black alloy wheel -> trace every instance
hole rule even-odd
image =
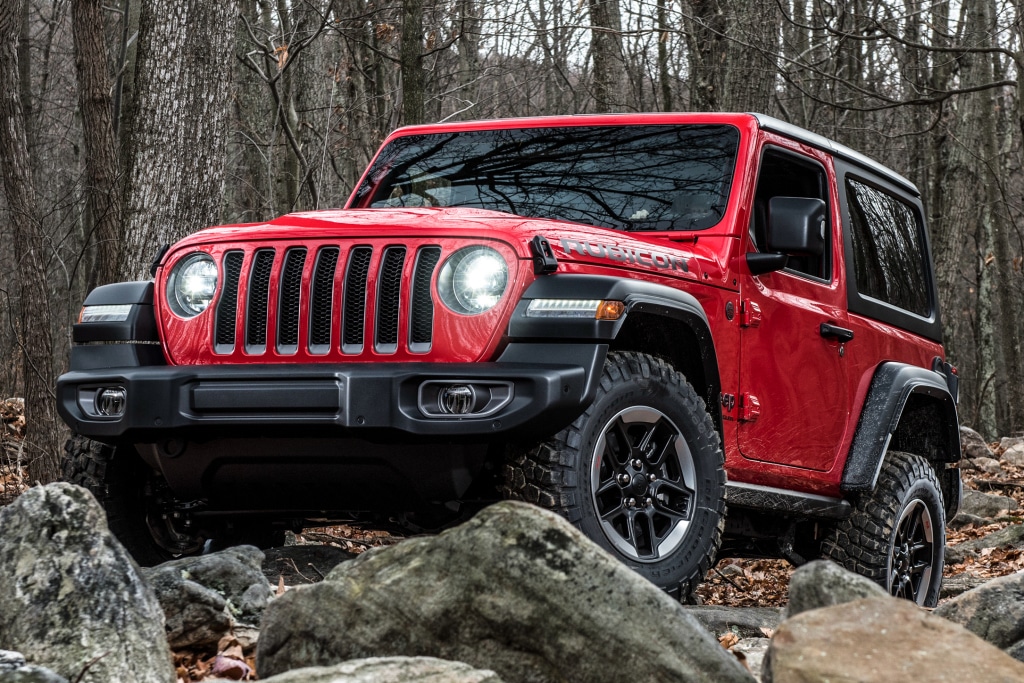
[[[853,514],[835,526],[826,536],[822,544],[822,555],[851,570],[875,581],[894,596],[907,599],[924,607],[935,607],[941,587],[945,545],[945,508],[940,484],[932,465],[921,455],[891,451],[885,457],[875,489],[853,500]]]
[[[725,516],[725,482],[724,457],[719,437],[705,403],[686,379],[667,362],[643,353],[619,351],[608,354],[594,401],[573,423],[543,443],[516,451],[506,463],[503,493],[508,498],[524,500],[558,512],[578,527],[586,536],[658,586],[683,600],[688,599],[713,563],[720,545]]]

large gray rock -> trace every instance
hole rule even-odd
[[[67,679],[85,682],[134,681],[141,683],[174,682],[175,676],[164,634],[163,614],[153,592],[140,577],[136,565],[107,529],[104,513],[89,491],[63,482],[30,489],[9,506],[0,510],[0,591],[0,643],[23,653],[29,662],[48,668]]]
[[[262,570],[263,552],[252,546],[238,546],[206,555],[179,559],[143,571],[143,576],[153,588],[165,613],[167,638],[172,648],[215,646],[221,638],[238,625],[257,628],[263,611],[274,594]]]
[[[997,476],[1002,475],[1004,471],[999,460],[991,457],[980,457],[971,459],[970,461],[974,468],[990,475]]]
[[[494,670],[508,683],[558,681],[596,683],[624,681],[751,682],[750,674],[678,603],[593,544],[561,517],[526,503],[503,502],[486,509],[469,522],[436,536],[410,539],[391,547],[372,550],[333,569],[323,582],[293,589],[271,603],[265,612],[257,653],[257,672],[262,678],[303,666],[327,665],[364,657],[425,656],[465,662],[477,668]]]
[[[890,683],[894,681],[916,681],[932,683],[963,683],[967,681],[1024,681],[1024,665],[960,626],[932,615],[905,600],[887,597],[862,600],[802,613],[782,623],[771,642],[765,664],[763,680],[767,683],[802,683],[830,681],[848,683]]]
[[[980,458],[983,457],[990,458],[994,455],[991,450],[981,435],[970,427],[960,426],[962,456],[968,459]]]
[[[1018,524],[1010,525],[980,538],[965,542],[946,548],[945,555],[945,564],[949,565],[962,563],[967,557],[978,557],[982,550],[989,548],[1014,548],[1024,546],[1024,524]]]
[[[293,670],[262,680],[266,683],[503,683],[493,671],[476,669],[466,664],[427,657],[391,657],[355,660],[328,667],[310,667]]]
[[[10,672],[4,673],[0,673],[0,683],[68,683],[67,679],[56,674],[47,668],[34,665],[26,665]]]
[[[0,683],[68,683],[67,679],[56,674],[47,668],[27,663],[22,653],[0,649]]]
[[[1017,510],[1018,504],[1012,497],[984,493],[979,491],[965,488],[960,510],[961,515],[972,515],[983,518],[992,519],[1004,514],[1010,510]]]
[[[986,577],[982,577],[969,572],[965,572],[957,575],[944,577],[940,591],[940,600],[957,596],[974,589],[986,583],[991,579]]]
[[[1024,574],[1015,574],[994,579],[949,601],[936,608],[935,614],[960,625],[999,648],[1007,648],[1024,639]]]
[[[1015,437],[1002,437],[999,444],[1001,449],[1005,450],[1024,447],[1024,437],[1017,436]]]
[[[709,606],[683,606],[685,612],[693,616],[707,629],[717,637],[727,633],[733,633],[742,638],[760,638],[769,635],[780,623],[782,616],[780,608],[731,607],[707,605]]]
[[[1024,466],[1024,443],[1016,443],[1006,449],[1000,457],[1001,461],[1010,465],[1017,466]]]
[[[849,571],[830,561],[824,560],[817,560],[802,566],[793,573],[790,582],[788,604],[785,617],[789,618],[806,611],[845,603],[864,598],[875,598],[888,597],[888,593],[879,585],[869,579]]]

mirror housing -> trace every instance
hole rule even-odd
[[[824,253],[826,216],[826,203],[820,199],[797,197],[772,197],[768,204],[767,246],[769,251],[791,255],[807,255],[820,256]]]
[[[820,256],[824,253],[827,206],[821,199],[798,197],[774,197],[769,200],[768,209],[766,237],[768,253],[751,252],[746,254],[746,263],[752,275],[759,275],[785,269],[790,255],[805,255]]]

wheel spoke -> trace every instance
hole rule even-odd
[[[653,501],[655,510],[674,521],[688,521],[692,518],[691,502],[695,496],[691,490],[672,482],[662,480],[658,482],[654,489]]]
[[[639,558],[646,559],[657,559],[657,545],[655,541],[655,535],[653,522],[649,514],[644,511],[630,513],[631,540]]]
[[[623,515],[626,514],[626,508],[620,504],[619,506],[611,507],[604,511],[598,511],[601,519],[606,522],[610,523],[614,520]]]
[[[903,535],[903,540],[908,541],[915,538],[922,519],[922,514],[916,509],[907,521],[907,527]]]
[[[613,477],[607,477],[609,478],[603,479],[595,492],[595,497],[600,498],[606,494],[613,491],[618,492],[620,491],[620,487]]]
[[[631,456],[632,448],[626,426],[620,418],[615,420],[609,427],[606,434],[605,443],[605,454],[610,455],[616,466],[621,467],[627,463]]]
[[[652,467],[658,467],[667,466],[668,462],[667,457],[675,451],[676,444],[676,440],[680,438],[679,434],[670,426],[661,421],[657,427],[663,427],[666,433],[664,441],[660,443],[658,448],[652,454],[649,460]]]

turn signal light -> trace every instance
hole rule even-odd
[[[622,317],[625,311],[625,304],[621,301],[601,301],[596,313],[595,318],[599,320],[617,320]]]

